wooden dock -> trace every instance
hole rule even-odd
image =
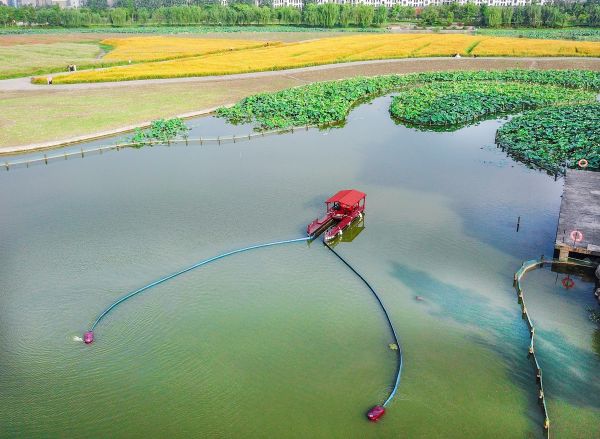
[[[560,260],[565,260],[570,256],[587,256],[600,257],[600,172],[573,170],[568,170],[566,174],[555,245]]]

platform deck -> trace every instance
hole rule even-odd
[[[555,248],[559,251],[559,259],[564,259],[570,256],[581,256],[588,255],[600,257],[600,172],[569,170],[566,175],[555,244]]]

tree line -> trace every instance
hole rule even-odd
[[[18,25],[39,25],[71,28],[104,25],[119,27],[135,25],[257,25],[280,24],[330,28],[337,27],[361,27],[382,26],[390,22],[412,21],[429,26],[472,25],[486,27],[549,27],[556,28],[570,26],[600,26],[600,0],[588,0],[584,2],[572,2],[560,1],[541,6],[537,4],[513,7],[498,7],[468,3],[461,5],[457,3],[419,8],[397,5],[390,8],[383,6],[354,5],[329,3],[318,5],[312,0],[307,0],[302,10],[292,7],[271,7],[270,0],[266,0],[258,7],[250,0],[231,3],[227,6],[203,0],[117,0],[112,7],[108,7],[106,0],[88,0],[80,9],[61,9],[56,6],[35,8],[30,6],[15,8],[0,5],[0,24],[5,26]]]

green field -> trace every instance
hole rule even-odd
[[[19,44],[7,46],[0,46],[0,79],[22,76],[26,76],[58,71],[66,71],[68,64],[85,65],[92,65],[100,62],[100,58],[104,52],[99,43],[89,42],[68,42],[64,43],[38,44]]]

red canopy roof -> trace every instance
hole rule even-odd
[[[357,203],[366,196],[366,194],[357,190],[352,189],[348,190],[342,190],[337,193],[325,201],[328,203],[338,202],[343,205],[351,207]]]

